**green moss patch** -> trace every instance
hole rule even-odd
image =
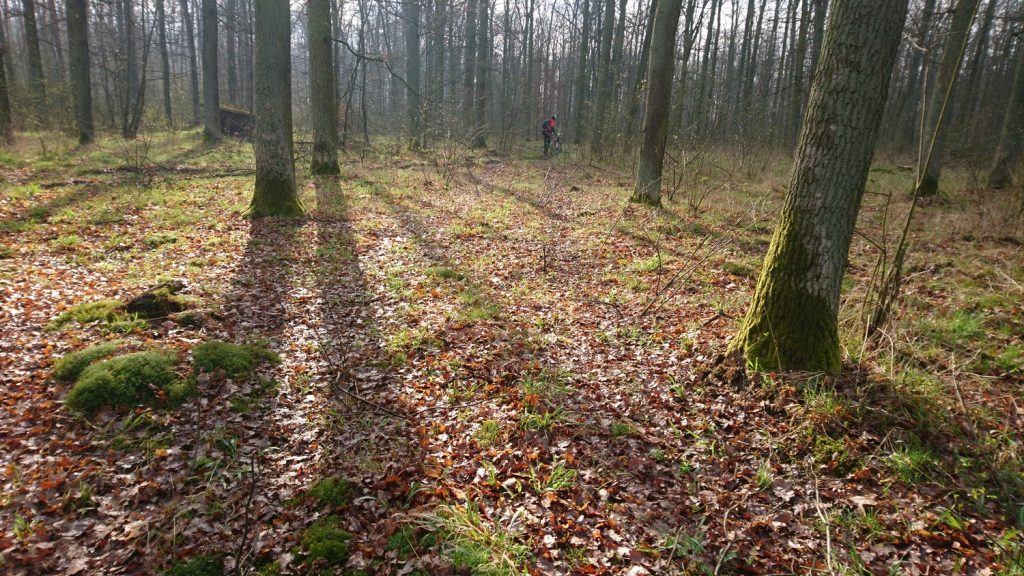
[[[141,404],[153,404],[159,399],[158,392],[167,394],[178,391],[167,389],[179,379],[172,369],[175,359],[168,354],[150,351],[131,353],[90,365],[82,371],[76,383],[64,401],[70,409],[88,416],[93,415],[103,407],[134,406]]]
[[[319,480],[309,491],[309,496],[316,500],[322,506],[329,506],[335,508],[341,507],[350,503],[352,499],[353,493],[352,483],[348,480],[336,477],[329,477]]]
[[[53,377],[58,380],[69,382],[74,382],[87,367],[97,361],[112,355],[122,343],[122,341],[111,341],[91,346],[82,350],[67,354],[55,362],[53,370]]]
[[[223,558],[219,556],[209,555],[203,555],[184,563],[179,563],[174,565],[163,573],[164,576],[222,576],[224,573],[224,565]]]
[[[80,324],[86,324],[98,321],[109,322],[117,320],[123,305],[121,301],[113,299],[106,299],[98,301],[79,304],[64,311],[48,326],[52,328],[60,328],[72,322],[76,322]]]
[[[311,563],[322,562],[328,566],[341,566],[347,562],[349,555],[349,542],[352,538],[352,534],[340,528],[340,520],[335,516],[330,516],[310,526],[303,534],[302,541],[302,547],[305,553],[306,561]]]
[[[163,245],[177,242],[178,238],[175,234],[161,232],[147,236],[144,240],[145,245],[150,248],[156,248]]]
[[[192,349],[193,364],[197,370],[210,373],[221,371],[228,377],[237,377],[250,374],[261,362],[279,363],[280,359],[277,354],[265,348],[251,345],[238,345],[220,341],[209,341],[198,345]]]

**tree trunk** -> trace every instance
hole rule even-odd
[[[123,0],[121,4],[122,13],[124,62],[125,77],[123,82],[124,96],[122,100],[122,136],[126,139],[135,139],[137,132],[136,113],[141,86],[136,51],[135,16],[133,0]]]
[[[188,0],[180,0],[180,7],[185,27],[187,50],[189,65],[190,83],[192,106],[192,118],[191,125],[195,126],[200,123],[200,109],[201,111],[199,89],[198,68],[195,33],[193,19],[189,11]]]
[[[485,134],[486,128],[486,109],[489,67],[489,7],[488,0],[479,0],[478,17],[476,69],[476,79],[473,115],[474,121],[474,135],[473,148],[486,148]]]
[[[418,147],[424,144],[421,116],[421,103],[420,92],[421,88],[420,75],[420,9],[419,0],[406,0],[402,6],[403,16],[405,23],[406,55],[406,84],[407,96],[406,101],[411,143],[413,147]]]
[[[303,209],[297,198],[293,150],[291,90],[290,29],[290,3],[279,0],[255,0],[255,22],[254,105],[255,123],[254,148],[256,164],[255,188],[249,211],[253,217],[279,216],[290,217],[302,215]]]
[[[202,0],[202,46],[203,82],[204,139],[208,142],[218,142],[222,137],[220,128],[219,115],[220,102],[219,97],[218,40],[218,27],[217,0]]]
[[[988,186],[998,189],[1007,187],[1013,183],[1013,170],[1019,164],[1024,147],[1024,89],[1024,47],[1018,47],[1017,52],[1017,59],[1011,96],[1004,117],[1003,126],[994,162],[988,177]]]
[[[0,136],[6,144],[11,144],[14,140],[14,135],[11,112],[6,70],[5,63],[5,55],[3,46],[0,46]]]
[[[227,0],[226,5],[225,26],[226,42],[227,77],[228,102],[233,105],[239,104],[237,68],[237,0]]]
[[[168,127],[173,128],[173,121],[171,91],[171,70],[168,49],[166,27],[165,0],[156,0],[156,8],[159,48],[161,61],[163,106]]]
[[[79,143],[83,145],[92,143],[95,137],[92,110],[88,36],[88,15],[87,0],[67,0],[66,7],[69,52],[70,56],[70,76],[72,84],[76,121],[79,134]]]
[[[950,28],[945,39],[938,73],[936,86],[932,89],[926,118],[924,134],[925,142],[931,141],[930,149],[925,153],[929,159],[921,177],[917,192],[919,196],[925,197],[937,194],[948,132],[946,128],[949,124],[947,119],[951,117],[954,109],[955,84],[958,76],[973,18],[979,4],[979,0],[957,0]]]
[[[575,88],[574,121],[573,133],[574,137],[574,143],[579,144],[585,136],[584,126],[587,116],[587,110],[589,79],[587,71],[588,53],[589,53],[591,24],[590,7],[591,0],[581,0],[583,4],[582,25],[582,30]]]
[[[792,147],[797,143],[802,119],[803,104],[804,70],[807,48],[807,36],[809,12],[808,7],[809,0],[796,0],[797,4],[802,6],[798,35],[795,44],[795,49],[792,67],[788,121],[787,147]]]
[[[657,0],[651,0],[650,7],[643,38],[640,48],[640,57],[635,81],[631,94],[629,109],[624,120],[626,124],[623,131],[632,143],[637,130],[633,127],[637,121],[647,84],[651,44],[651,39],[655,23]]]
[[[335,70],[333,62],[329,0],[307,0],[307,39],[309,54],[310,101],[310,113],[314,136],[314,144],[310,172],[315,175],[333,175],[339,173],[337,157],[337,114]]]
[[[632,200],[656,206],[661,206],[660,191],[663,162],[668,133],[669,114],[671,101],[676,33],[681,12],[682,0],[658,0],[650,50],[651,57],[649,73],[643,136],[640,148],[638,169]]]
[[[474,110],[474,82],[476,63],[477,0],[469,0],[467,7],[466,24],[466,38],[463,62],[464,69],[463,84],[463,96],[462,105],[464,118],[471,118]]]
[[[875,145],[909,0],[836,0],[828,26],[820,59],[820,72],[815,76],[793,168],[790,188],[747,314],[729,350],[741,352],[750,366],[758,370],[792,369],[838,373],[841,367],[838,333],[838,309],[841,284],[847,265],[848,251]]]
[[[591,151],[596,155],[602,152],[605,142],[605,127],[607,123],[607,117],[611,102],[612,86],[611,57],[614,28],[616,0],[602,0],[604,4],[604,13],[602,22],[598,64],[598,89],[597,98],[593,120],[593,130],[594,136],[591,140]]]
[[[43,72],[34,0],[22,0],[24,28],[29,75],[29,84],[32,95],[36,123],[42,127],[48,125],[48,117],[45,79]]]

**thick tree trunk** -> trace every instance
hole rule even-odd
[[[255,0],[255,53],[254,96],[256,128],[253,142],[256,162],[255,188],[249,211],[253,217],[280,216],[289,217],[302,215],[303,210],[297,196],[294,163],[292,127],[290,39],[290,4],[279,0]]]
[[[122,0],[124,67],[125,71],[124,88],[124,95],[122,105],[122,136],[126,139],[135,139],[138,128],[137,117],[137,106],[141,105],[139,100],[142,96],[139,70],[136,53],[137,49],[135,27],[135,14],[133,0]]]
[[[420,75],[420,9],[419,0],[406,0],[402,7],[405,24],[406,54],[406,84],[407,96],[406,101],[411,143],[415,148],[423,145],[423,131],[421,119],[421,103],[420,92],[421,88]]]
[[[47,103],[45,79],[43,72],[34,0],[22,0],[23,18],[29,76],[29,86],[31,91],[36,123],[40,126],[48,126],[48,107]]]
[[[994,162],[988,177],[988,185],[992,188],[1005,188],[1013,183],[1013,171],[1019,165],[1024,148],[1024,47],[1019,47],[1017,51],[1017,59],[1010,101],[1005,112],[1002,130]]]
[[[92,110],[88,36],[88,15],[87,0],[67,0],[66,5],[68,39],[70,59],[70,74],[74,103],[76,122],[79,134],[79,143],[83,145],[93,142],[95,137]]]
[[[335,70],[333,62],[329,0],[307,0],[307,38],[309,53],[310,103],[311,120],[314,134],[314,144],[310,170],[315,175],[339,173],[337,157],[337,123],[338,109],[336,101],[335,78]]]
[[[216,142],[222,138],[219,119],[220,100],[219,95],[218,46],[218,21],[217,0],[202,0],[202,27],[203,95],[204,139],[208,142]]]
[[[199,75],[198,66],[194,22],[189,10],[188,0],[180,0],[180,7],[185,28],[186,36],[186,46],[189,64],[189,71],[190,89],[192,105],[192,116],[191,125],[195,126],[200,123],[200,110]]]
[[[921,177],[917,192],[919,196],[925,197],[937,194],[948,133],[948,118],[953,116],[955,87],[974,15],[979,4],[979,0],[957,0],[951,24],[944,43],[937,79],[937,84],[931,92],[926,118],[924,134],[925,142],[931,141],[930,150],[925,153],[929,159]]]
[[[173,116],[171,90],[171,70],[167,40],[166,25],[165,0],[156,0],[156,10],[158,34],[158,39],[161,63],[161,71],[162,75],[161,82],[164,112],[168,127],[173,128]]]
[[[683,0],[658,0],[650,49],[651,57],[649,72],[643,135],[639,153],[638,169],[632,200],[660,207],[660,191],[663,162],[668,133],[676,34]]]
[[[749,365],[757,369],[794,369],[838,373],[841,367],[837,322],[840,288],[847,265],[848,251],[874,150],[909,0],[836,0],[830,19],[799,142],[789,192],[747,314],[729,350],[741,352]]]

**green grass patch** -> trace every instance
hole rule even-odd
[[[428,277],[446,280],[460,281],[465,279],[465,275],[462,273],[452,268],[444,266],[433,266],[426,269],[425,273]]]
[[[518,542],[519,533],[496,522],[483,518],[477,505],[471,502],[461,505],[444,505],[426,519],[430,529],[439,535],[442,555],[452,562],[457,571],[466,571],[471,574],[489,576],[505,576],[525,573],[525,566],[530,554],[530,547]]]
[[[496,420],[485,420],[479,429],[474,433],[474,437],[477,443],[482,449],[494,445],[497,440],[500,433],[500,423]]]
[[[388,539],[387,546],[387,550],[395,552],[399,558],[403,560],[432,548],[437,544],[437,535],[430,532],[425,532],[412,525],[403,525],[397,529],[393,535]]]
[[[149,235],[144,239],[144,244],[149,248],[154,249],[167,244],[177,243],[178,239],[177,235],[171,233],[162,232]]]
[[[462,303],[463,307],[459,314],[460,319],[470,322],[489,320],[496,318],[500,313],[500,309],[498,305],[491,300],[477,288],[471,287],[463,291],[459,295],[459,301]]]
[[[192,348],[193,365],[199,371],[211,373],[221,371],[227,376],[233,378],[248,375],[262,362],[279,363],[280,357],[275,353],[265,348],[251,345],[238,345],[220,341],[207,341]]]
[[[122,343],[121,341],[111,341],[91,346],[82,350],[67,354],[55,362],[53,370],[53,377],[58,380],[69,382],[74,382],[87,367],[97,361],[112,355]]]
[[[907,484],[912,484],[926,479],[937,464],[937,458],[930,450],[914,445],[900,444],[885,459],[886,467],[900,480]]]
[[[727,262],[722,265],[722,270],[731,275],[743,278],[755,278],[759,272],[756,269],[746,264],[733,262]]]
[[[70,409],[90,417],[107,405],[113,407],[123,406],[132,407],[141,404],[155,404],[159,399],[157,391],[180,398],[181,390],[168,387],[179,379],[173,370],[174,357],[165,353],[149,351],[131,353],[90,365],[83,370],[64,402]]]

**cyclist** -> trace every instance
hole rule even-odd
[[[548,155],[553,135],[556,139],[558,136],[556,126],[558,116],[556,112],[542,124],[541,130],[544,142],[544,153],[545,157]]]

